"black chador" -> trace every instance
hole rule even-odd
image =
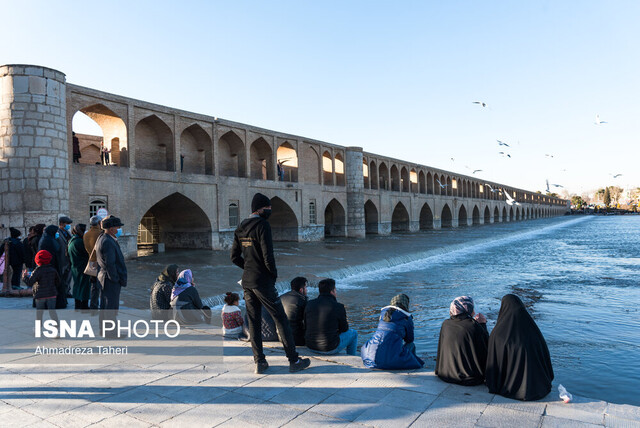
[[[498,319],[489,339],[486,372],[486,383],[491,393],[496,393],[506,397],[525,401],[541,399],[551,391],[551,383],[554,377],[549,351],[543,335],[519,298],[511,293],[503,297]]]

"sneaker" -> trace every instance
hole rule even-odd
[[[266,360],[264,360],[256,363],[255,374],[262,374],[268,369],[269,365]]]
[[[298,372],[307,368],[310,366],[310,359],[308,358],[299,358],[297,362],[293,363],[290,363],[289,370],[290,373]]]

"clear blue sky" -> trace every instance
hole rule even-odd
[[[31,63],[51,67],[66,73],[69,82],[156,103],[339,144],[362,146],[364,150],[468,174],[468,168],[484,170],[477,176],[531,190],[544,190],[546,178],[577,193],[605,185],[640,186],[639,153],[640,1],[525,1],[305,2],[180,1],[68,2],[2,0],[3,27],[0,42],[0,63]],[[511,160],[500,156],[496,138],[511,144]],[[609,124],[594,125],[596,113]],[[485,109],[471,103],[478,99],[489,104]],[[608,173],[625,174],[615,181]]]

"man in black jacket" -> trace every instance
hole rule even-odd
[[[8,254],[5,256],[8,261],[4,266],[11,266],[12,273],[10,281],[13,289],[20,289],[20,278],[22,271],[22,267],[25,260],[25,249],[22,242],[19,239],[21,232],[17,229],[10,227],[10,237],[1,243],[0,248],[0,257],[8,246]]]
[[[304,319],[306,329],[305,338],[306,346],[312,351],[320,354],[331,355],[336,354],[346,348],[347,355],[356,355],[357,345],[357,332],[349,327],[344,305],[337,301],[337,294],[335,286],[335,280],[328,278],[321,280],[318,284],[319,294],[318,298],[309,301],[306,306]]]
[[[119,308],[119,299],[121,288],[127,286],[127,271],[124,260],[123,254],[117,241],[117,237],[121,236],[123,224],[119,218],[109,215],[102,220],[101,225],[104,232],[98,238],[95,245],[95,250],[98,266],[98,274],[97,278],[102,290],[100,302],[100,314],[99,319],[101,329],[105,328],[103,321],[108,320],[115,321],[115,317]]]
[[[256,365],[255,373],[264,373],[268,367],[263,351],[261,329],[261,313],[263,304],[274,320],[290,365],[290,373],[302,370],[310,365],[310,360],[306,358],[300,359],[296,351],[294,338],[281,301],[275,287],[277,272],[273,250],[271,228],[267,220],[271,213],[271,202],[267,196],[257,193],[253,198],[251,205],[252,214],[239,225],[234,234],[234,240],[231,252],[231,259],[233,263],[243,269],[242,284],[249,323],[250,339]]]
[[[305,277],[296,277],[291,282],[291,290],[280,297],[286,314],[293,332],[296,346],[305,346],[305,337],[304,316],[305,309],[307,302],[307,290],[308,282]]]

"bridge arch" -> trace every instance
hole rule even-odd
[[[303,182],[311,184],[321,184],[321,168],[320,157],[318,153],[313,146],[308,146],[303,149],[302,163],[303,165],[302,172]]]
[[[496,206],[494,209],[494,223],[500,222],[501,221],[498,207]]]
[[[426,194],[426,177],[424,173],[421,169],[418,175],[418,189],[419,193],[424,194]]]
[[[431,209],[428,203],[424,203],[420,212],[419,224],[420,230],[424,230],[433,229],[433,214]]]
[[[484,224],[490,224],[491,222],[491,214],[488,206],[485,206],[484,213]]]
[[[502,222],[506,222],[510,220],[508,219],[507,215],[507,212],[506,207],[503,207],[502,211],[502,215],[501,219]]]
[[[371,189],[378,189],[379,187],[378,170],[375,161],[371,161],[369,165],[369,178]]]
[[[254,179],[269,180],[274,180],[273,161],[273,153],[271,145],[262,137],[258,137],[250,146],[250,177]]]
[[[406,208],[402,202],[398,202],[395,207],[392,216],[392,232],[409,231],[410,225],[410,219],[409,214]]]
[[[344,158],[341,153],[336,153],[334,160],[334,168],[336,180],[336,186],[345,186],[345,173]]]
[[[389,170],[385,162],[381,162],[379,168],[379,177],[380,189],[386,190],[390,190],[389,181]]]
[[[433,177],[431,173],[432,172],[427,172],[426,180],[427,186],[427,194],[434,194],[434,186]]]
[[[293,145],[290,142],[286,141],[279,145],[276,153],[277,161],[282,169],[282,181],[289,182],[298,182],[298,175],[299,171],[298,164],[298,157],[297,152]]]
[[[322,160],[323,182],[324,185],[334,185],[333,177],[334,165],[332,157],[328,150],[323,153]]]
[[[110,163],[118,166],[129,167],[129,152],[127,136],[127,127],[122,118],[108,107],[103,104],[98,103],[83,107],[78,109],[74,114],[72,120],[72,130],[75,131],[76,118],[79,114],[87,116],[86,120],[90,120],[100,128],[104,146],[110,150]],[[81,154],[80,163],[90,164],[94,164],[100,160],[100,148],[97,144],[90,141],[83,141],[82,136],[79,135]],[[96,152],[98,156],[96,160]]]
[[[136,168],[166,171],[175,171],[174,150],[173,133],[167,124],[156,115],[151,115],[137,122],[135,129],[135,158]]]
[[[344,207],[334,198],[327,205],[324,212],[325,230],[325,236],[346,236],[346,216]]]
[[[242,139],[233,131],[228,131],[220,137],[218,141],[219,175],[223,176],[238,177],[246,177],[245,145]]]
[[[451,210],[448,205],[449,204],[444,204],[444,205],[441,212],[441,227],[444,228],[451,228],[452,226],[452,214]]]
[[[458,227],[466,227],[468,224],[467,215],[468,217],[467,212],[465,207],[462,203],[461,205],[458,214]]]
[[[513,207],[510,207],[509,212],[509,221],[512,222],[514,221],[514,212]]]
[[[401,170],[401,181],[400,179],[401,187],[401,191],[404,192],[410,192],[411,190],[411,184],[410,175],[406,167],[402,167]]]
[[[272,214],[269,219],[269,222],[271,226],[273,239],[275,241],[298,241],[298,219],[293,210],[285,201],[278,197],[271,197]]]
[[[472,213],[472,224],[475,225],[479,225],[480,223],[480,214],[479,209],[477,205],[474,205],[474,207]]]
[[[181,155],[185,157],[181,159],[181,170],[185,173],[213,175],[212,141],[208,133],[198,124],[193,124],[185,129],[181,134],[180,139],[180,147]]]
[[[210,220],[204,210],[192,200],[179,192],[175,192],[158,201],[146,211],[139,222],[137,243],[139,248],[154,244],[163,243],[167,248],[212,249],[212,229]]]
[[[392,165],[390,172],[391,176],[391,190],[394,191],[400,191],[400,174],[398,169],[396,165]]]
[[[379,212],[375,204],[371,200],[367,200],[364,207],[365,219],[365,224],[366,234],[378,234],[379,228]]]

